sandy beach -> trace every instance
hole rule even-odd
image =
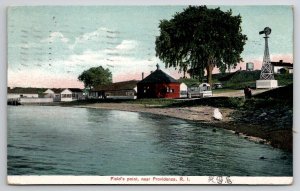
[[[206,106],[196,107],[173,107],[171,108],[161,107],[150,105],[135,104],[117,103],[98,103],[94,104],[90,104],[78,106],[75,107],[80,107],[100,109],[108,109],[124,111],[137,112],[149,113],[154,114],[167,116],[182,119],[194,121],[214,123],[220,123],[220,121],[216,120],[213,119],[213,112],[215,108],[213,107]],[[222,108],[220,110],[223,116],[223,122],[227,122],[231,120],[229,115],[234,110],[230,109],[226,109]]]

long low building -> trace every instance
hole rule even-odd
[[[82,90],[78,88],[66,88],[62,89],[56,88],[49,89],[41,88],[21,88],[23,87],[9,88],[8,86],[7,91],[7,97],[8,101],[11,100],[19,100],[20,102],[27,103],[31,103],[56,102],[63,101],[61,102],[73,101],[83,99],[85,99],[85,97]]]
[[[8,87],[7,90],[7,98],[9,99],[26,98],[34,98],[43,97],[43,92],[46,90],[42,88],[26,88],[18,87],[12,88]]]
[[[137,85],[138,81],[136,80],[129,80],[131,81],[126,81],[113,83],[105,85],[100,85],[96,87],[91,90],[90,96],[94,98],[100,98],[119,99],[136,99],[137,97]]]

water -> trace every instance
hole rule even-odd
[[[8,106],[8,175],[140,175],[172,175],[203,176],[215,175],[230,176],[292,176],[292,154],[269,146],[255,143],[239,137],[225,130],[219,129],[214,133],[211,128],[198,123],[194,123],[178,119],[149,114],[109,110],[79,108],[36,106]],[[261,155],[268,159],[260,160]],[[286,160],[280,159],[286,155]]]

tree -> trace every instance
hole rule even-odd
[[[159,25],[160,31],[160,35],[156,39],[156,54],[166,65],[166,67],[172,67],[179,68],[179,71],[197,71],[201,72],[206,70],[208,84],[212,82],[212,71],[215,66],[223,70],[230,67],[235,67],[242,59],[240,55],[247,39],[246,35],[242,35],[241,22],[241,15],[233,16],[231,10],[224,12],[219,9],[221,8],[209,9],[205,6],[190,6],[183,11],[183,12],[175,14],[171,20],[161,20]],[[197,76],[200,77],[201,73]]]
[[[94,87],[98,85],[103,85],[107,84],[112,83],[112,75],[109,69],[105,69],[101,66],[97,67],[93,67],[89,69],[84,71],[78,76],[78,80],[83,82],[86,89],[87,88],[90,90]]]

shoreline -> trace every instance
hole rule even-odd
[[[115,110],[133,112],[149,113],[151,114],[162,115],[194,122],[205,123],[203,124],[208,124],[213,127],[213,131],[215,131],[215,128],[221,128],[226,130],[234,134],[243,138],[257,143],[270,145],[274,147],[278,147],[274,145],[273,146],[271,141],[263,137],[265,136],[258,136],[259,134],[254,135],[250,132],[245,131],[238,128],[241,124],[234,124],[234,122],[230,116],[236,110],[227,108],[219,108],[219,109],[223,116],[223,118],[221,121],[213,119],[213,112],[216,107],[207,106],[203,106],[197,107],[196,106],[190,107],[160,107],[156,105],[129,104],[123,103],[97,103],[93,104],[89,104],[77,106],[71,106],[74,107],[81,108],[102,109]],[[244,125],[249,126],[249,124],[243,124]],[[250,128],[253,130],[253,127]]]

